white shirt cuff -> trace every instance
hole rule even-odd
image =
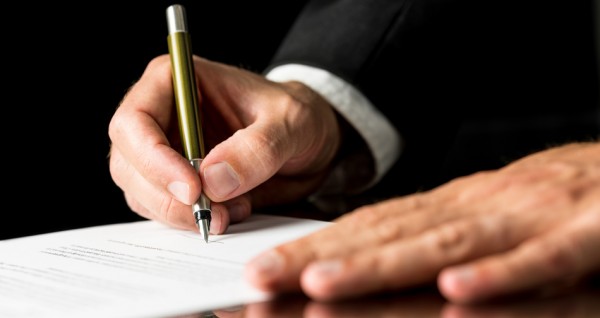
[[[389,170],[399,157],[402,146],[402,139],[396,129],[380,111],[374,107],[370,101],[359,91],[350,84],[333,74],[322,69],[300,64],[288,64],[275,67],[266,74],[267,79],[278,82],[291,81],[299,81],[310,87],[324,97],[358,132],[365,140],[371,152],[375,162],[375,177],[363,188],[369,188],[378,182]]]

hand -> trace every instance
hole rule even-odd
[[[151,61],[140,79],[131,87],[111,119],[108,132],[111,140],[110,171],[113,180],[123,190],[128,206],[141,216],[160,221],[177,228],[194,229],[195,225],[190,206],[195,202],[203,189],[212,202],[211,234],[219,234],[225,231],[230,222],[241,221],[249,216],[253,207],[292,202],[305,197],[315,189],[326,175],[340,144],[340,131],[334,111],[324,99],[306,86],[296,82],[275,83],[249,71],[194,57],[205,142],[209,150],[200,167],[200,178],[186,158],[182,157],[174,100],[169,55],[163,55]]]
[[[397,290],[437,282],[440,292],[448,299],[456,303],[472,303],[503,295],[577,281],[600,269],[600,198],[600,143],[582,143],[562,146],[533,154],[496,171],[481,172],[454,180],[428,192],[392,199],[361,208],[338,219],[330,226],[310,235],[282,245],[266,252],[246,265],[246,278],[260,289],[274,292],[301,290],[316,300],[333,300],[380,292]]]

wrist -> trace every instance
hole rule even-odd
[[[293,134],[299,138],[297,143],[298,147],[295,150],[295,155],[286,164],[286,169],[294,169],[296,173],[301,170],[303,174],[308,175],[318,173],[327,173],[338,156],[340,150],[342,139],[343,129],[340,125],[339,115],[326,99],[306,85],[300,82],[295,81],[280,83],[291,97],[294,103],[299,104],[292,109],[296,109],[288,119],[290,127],[298,130]]]

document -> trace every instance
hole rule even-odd
[[[268,300],[272,296],[251,287],[243,278],[243,266],[254,256],[267,249],[289,240],[303,236],[330,224],[329,222],[269,215],[253,215],[244,222],[231,225],[225,235],[211,235],[208,243],[196,232],[175,229],[154,221],[143,221],[100,226],[57,232],[0,241],[0,317],[62,317],[171,317],[236,306],[246,303]]]

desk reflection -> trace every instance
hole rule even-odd
[[[210,313],[186,316],[188,318],[206,318],[210,317],[227,318],[290,318],[295,317],[318,318],[391,317],[429,317],[460,318],[483,317],[491,318],[500,317],[504,318],[559,317],[600,317],[600,287],[583,287],[548,296],[522,299],[506,300],[474,306],[466,306],[449,303],[434,289],[426,289],[405,293],[367,298],[356,299],[349,301],[329,303],[323,303],[312,301],[301,295],[288,296],[267,302],[257,303],[221,310],[216,310]]]

